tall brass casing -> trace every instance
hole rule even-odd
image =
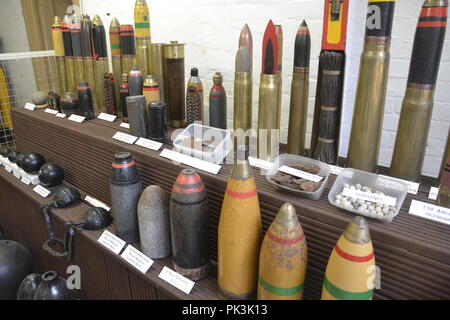
[[[122,55],[122,72],[129,74],[134,65],[136,65],[136,56],[134,55]]]
[[[170,126],[174,128],[180,128],[185,126],[185,81],[184,44],[180,44],[176,41],[171,41],[171,44],[164,44],[164,54],[166,78],[167,101],[168,113],[168,117],[170,121]]]
[[[95,70],[95,63],[93,59],[93,58],[88,57],[84,57],[83,60],[84,73],[85,79],[84,81],[87,81],[90,87],[91,87],[93,103],[94,110],[98,109],[99,104],[96,87]]]
[[[305,147],[305,139],[307,123],[308,102],[309,88],[309,68],[303,68],[303,72],[293,72],[293,76],[291,88],[291,95],[289,119],[288,139],[287,148],[287,153],[297,155],[303,156]]]
[[[279,79],[277,74],[261,74],[259,96],[258,130],[258,158],[267,161],[274,161],[279,152],[279,125],[278,121],[279,103],[278,94],[279,86],[278,88]]]
[[[77,87],[79,83],[83,81],[87,81],[85,78],[84,73],[85,75],[84,68],[84,61],[82,57],[74,57],[73,60],[74,79],[76,86]],[[89,85],[91,86],[90,82]]]
[[[66,74],[65,61],[63,56],[55,56],[56,60],[58,73],[58,77],[59,91],[60,93],[67,92],[67,85]]]
[[[74,58],[72,57],[65,57],[64,61],[65,65],[67,84],[68,93],[69,92],[77,92],[76,74],[79,73],[79,72],[75,64]],[[81,75],[83,72],[83,63],[81,59]],[[74,70],[74,72],[70,72],[70,70]]]
[[[447,159],[449,159],[450,157],[450,126],[449,128],[446,145],[445,146],[443,158],[441,164],[438,178],[436,187],[439,187],[442,176],[442,173],[444,168],[446,164]]]
[[[390,38],[366,37],[366,41],[361,59],[357,92],[351,130],[350,141],[347,159],[347,167],[353,168],[369,172],[376,172],[383,121],[386,96],[388,75],[390,58]]]
[[[431,121],[433,105],[434,90],[421,90],[413,88],[407,88],[401,112],[395,147],[395,151],[392,159],[390,175],[411,181],[419,182],[421,178],[421,172],[423,165],[426,146],[428,138],[428,133]],[[407,153],[408,157],[404,156]]]
[[[234,89],[234,129],[235,133],[240,129],[245,134],[248,130],[252,128],[252,89],[253,85],[252,80],[252,72],[235,72]],[[241,141],[237,140],[238,144],[242,145],[244,142],[248,146],[245,140]]]
[[[151,43],[151,67],[152,71],[151,73],[155,78],[159,85],[160,89],[160,97],[161,101],[165,102],[167,101],[166,92],[166,83],[164,63],[164,43]]]

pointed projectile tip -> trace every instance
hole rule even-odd
[[[57,16],[55,16],[54,19],[54,24],[60,24],[61,22],[60,18]]]
[[[100,15],[95,15],[93,19],[93,21],[92,19],[94,25],[103,25],[103,23],[100,17],[98,16]]]
[[[238,51],[236,56],[235,67],[235,72],[250,72],[251,70],[251,60],[249,52],[247,47],[241,46]]]
[[[448,7],[448,0],[425,0],[423,5],[421,6],[424,7]]]
[[[110,28],[120,28],[120,24],[118,19],[117,18],[113,18],[111,21]]]
[[[252,55],[253,47],[253,42],[252,35],[250,29],[247,24],[245,24],[241,32],[239,39],[239,47],[247,47],[249,51],[249,54]]]
[[[286,203],[281,206],[277,215],[275,219],[276,223],[277,223],[287,229],[290,229],[294,227],[300,223],[297,216],[295,208],[291,203]]]
[[[137,65],[134,65],[130,71],[131,72],[140,72],[140,71]]]
[[[307,24],[305,20],[303,20],[301,24],[301,27],[305,27],[308,28]]]
[[[135,5],[147,5],[146,0],[136,0]]]
[[[369,227],[367,222],[362,216],[357,216],[349,223],[344,232],[344,237],[349,241],[356,244],[365,244],[370,242],[371,240]]]

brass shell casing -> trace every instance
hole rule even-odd
[[[439,187],[442,177],[442,173],[444,168],[446,164],[447,159],[449,159],[450,157],[450,126],[449,128],[448,135],[443,157],[441,164],[438,178],[436,187]]]
[[[433,105],[434,90],[422,90],[414,88],[407,88],[402,107],[398,129],[390,171],[391,176],[415,182],[420,182],[422,169],[423,165],[432,113]]]
[[[168,118],[170,122],[170,126],[174,128],[181,128],[185,126],[185,88],[184,71],[185,67],[184,60],[184,44],[180,44],[176,41],[171,41],[171,44],[164,44],[164,53],[166,81],[166,89]]]
[[[287,148],[287,153],[297,155],[303,156],[305,148],[305,139],[307,122],[309,87],[309,68],[304,68],[305,72],[293,72],[293,76],[291,88],[291,95],[289,119],[288,139]]]
[[[279,81],[277,74],[261,74],[259,94],[258,130],[258,158],[267,161],[274,161],[279,152],[279,129],[278,116],[279,108],[278,99]],[[266,139],[262,136],[261,130],[265,129],[267,134]]]
[[[87,81],[91,89],[92,95],[92,100],[94,109],[98,109],[99,105],[98,102],[99,104],[97,93],[96,83],[95,78],[95,69],[96,71],[94,59],[89,57],[88,58],[84,57],[83,60],[84,73],[85,77],[84,81]]]
[[[65,57],[64,61],[66,73],[65,72],[67,83],[67,88],[68,92],[76,93],[77,91],[77,86],[75,78],[75,75],[79,72],[75,66],[74,59],[73,57]],[[83,71],[83,64],[81,60],[81,74]],[[74,70],[74,72],[70,72],[70,70]]]
[[[74,81],[76,88],[78,88],[78,84],[83,81],[87,81],[85,79],[84,65],[83,58],[73,58],[74,76]],[[77,92],[77,90],[73,92]]]
[[[122,73],[127,73],[128,75],[135,64],[136,66],[136,56],[134,55],[122,55],[122,60],[121,58],[122,64]]]
[[[167,101],[166,92],[166,83],[164,63],[164,43],[152,43],[150,48],[151,54],[151,64],[152,74],[155,78],[159,85],[160,89],[160,95],[161,101],[165,102]]]
[[[61,56],[55,56],[56,60],[58,73],[59,93],[64,93],[68,91],[66,75],[65,59]]]
[[[235,132],[240,129],[244,133],[248,130],[252,128],[252,73],[248,72],[235,72],[234,89],[234,130]]]
[[[349,147],[347,159],[347,167],[353,168],[369,172],[376,172],[382,129],[386,96],[390,56],[390,38],[370,37],[366,37],[366,41],[361,59],[356,98],[351,130]]]
[[[150,40],[142,39],[137,39],[137,37],[135,41],[136,43],[136,62],[139,69],[142,70],[143,74],[146,75],[151,73],[150,49]]]

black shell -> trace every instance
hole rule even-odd
[[[25,155],[24,153],[20,153],[16,158],[16,162],[17,166],[21,168],[22,166],[22,161]]]
[[[85,214],[83,218],[83,222],[84,224],[83,228],[89,230],[98,230],[106,227],[110,225],[113,219],[109,212],[104,209],[99,207],[95,207],[88,210]]]
[[[15,151],[11,151],[8,156],[8,160],[13,163],[16,163],[16,160],[20,153]]]
[[[22,169],[26,172],[32,174],[38,173],[39,169],[45,164],[45,159],[41,154],[37,153],[28,153],[23,157],[22,162]]]
[[[2,149],[1,154],[3,157],[8,157],[8,156],[11,151],[12,150],[5,148],[7,149]]]
[[[17,292],[17,300],[33,300],[33,299],[35,292],[41,281],[41,275],[36,273],[31,273],[33,274],[30,274],[26,277],[24,279],[21,283]]]
[[[64,178],[64,169],[60,166],[54,163],[46,163],[40,168],[39,173],[39,180],[42,185],[48,187],[56,186],[61,184]]]

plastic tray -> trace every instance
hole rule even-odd
[[[408,190],[408,185],[400,181],[385,176],[381,176],[363,171],[352,169],[344,169],[338,176],[328,195],[328,199],[331,204],[340,209],[360,215],[390,223],[391,223],[395,216],[397,216],[402,206]],[[386,195],[396,198],[396,211],[394,214],[382,217],[380,216],[368,213],[362,213],[356,210],[344,208],[336,205],[334,202],[336,195],[342,192],[345,184],[354,185],[359,184],[371,187],[383,192]]]
[[[173,144],[176,151],[193,157],[217,164],[220,164],[232,149],[232,143],[231,134],[229,131],[212,127],[202,125],[193,123],[189,125],[184,131],[175,138]],[[213,137],[220,142],[219,143],[212,152],[208,152],[188,147],[182,145],[183,139],[189,138],[194,137],[197,139],[209,140]]]
[[[277,157],[274,162],[273,166],[269,169],[266,175],[266,178],[275,188],[289,192],[308,199],[314,200],[318,200],[321,196],[327,184],[330,172],[330,166],[322,162],[308,158],[300,156],[288,154],[284,154]],[[303,191],[295,189],[280,185],[269,178],[277,173],[279,168],[285,165],[288,166],[293,164],[314,165],[319,167],[321,169],[317,175],[324,177],[321,187],[317,191],[313,192]]]

